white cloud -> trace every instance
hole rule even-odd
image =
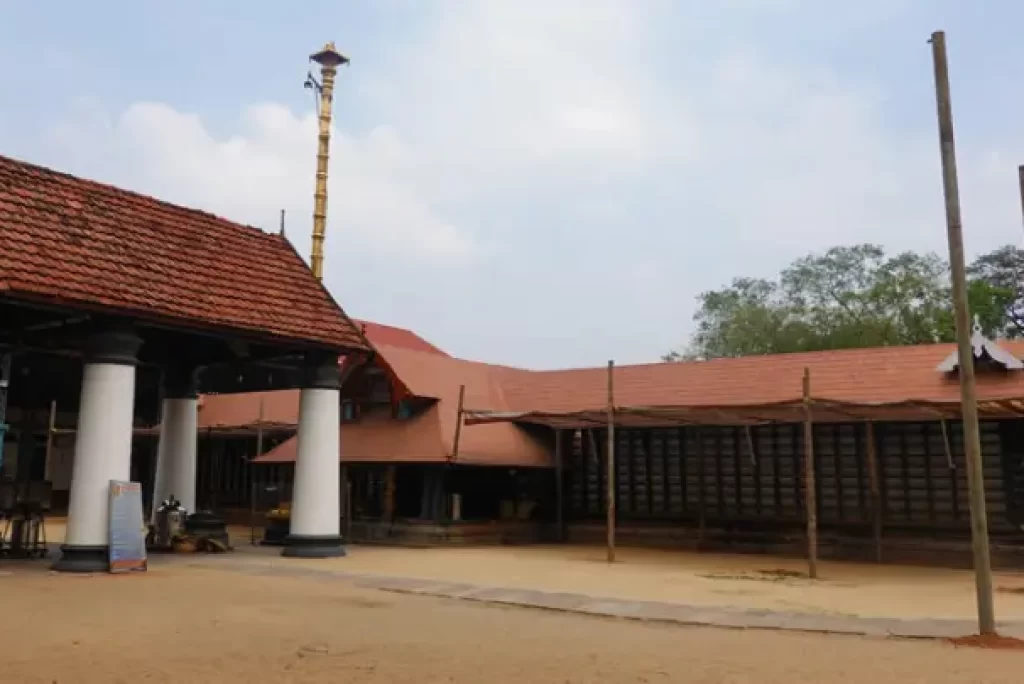
[[[885,115],[899,91],[851,79],[824,64],[781,63],[755,42],[707,35],[709,4],[618,0],[451,1],[434,3],[430,22],[358,73],[338,83],[359,93],[360,118],[375,124],[362,132],[348,125],[355,113],[339,110],[332,154],[327,262],[340,265],[341,301],[353,314],[414,327],[453,352],[486,360],[542,366],[649,360],[685,340],[694,295],[741,274],[771,275],[794,257],[838,243],[873,240],[897,248],[945,250],[933,104],[910,103],[919,124],[903,131],[886,124]],[[214,131],[214,123],[165,103],[137,103],[113,115],[94,104],[69,112],[52,137],[73,170],[271,228],[281,207],[289,209],[289,233],[302,254],[307,252],[315,151],[315,119],[276,103],[243,105],[229,135]],[[961,145],[965,221],[971,250],[990,248],[1015,236],[1016,193],[1010,154],[967,139]],[[729,26],[814,10],[809,0],[729,0],[717,25]],[[906,4],[870,1],[875,21],[889,18]]]
[[[235,135],[216,137],[199,115],[180,112],[165,103],[139,102],[109,120],[92,105],[83,116],[66,120],[53,130],[54,142],[73,151],[86,172],[131,188],[267,228],[276,228],[279,209],[290,209],[288,233],[303,254],[307,254],[315,159],[316,121],[312,112],[299,117],[280,104],[266,103],[249,106],[242,111]],[[407,152],[395,132],[382,126],[359,138],[334,131],[330,182],[328,240],[405,259],[428,259],[442,263],[464,263],[478,257],[481,247],[473,236],[447,220],[413,184],[401,178]]]

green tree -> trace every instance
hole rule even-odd
[[[901,253],[890,257],[877,245],[864,244],[830,249],[823,253],[804,256],[782,271],[777,281],[737,278],[726,288],[705,292],[698,297],[699,306],[694,318],[697,328],[687,349],[664,356],[666,360],[702,359],[776,353],[923,343],[952,340],[955,334],[947,263],[935,254]],[[969,285],[969,303],[988,335],[1007,333],[1007,314],[1015,303],[1014,292],[1004,287],[1004,264],[983,262],[989,270],[983,274],[976,263],[972,265],[973,278]]]
[[[1007,245],[980,256],[971,263],[968,269],[969,277],[974,281],[982,281],[991,288],[990,292],[997,301],[1003,305],[1003,321],[996,331],[1006,337],[1024,337],[1024,250],[1011,245]]]

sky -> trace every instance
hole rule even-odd
[[[315,102],[303,87],[309,55],[331,39],[352,62],[339,73],[335,98],[324,282],[353,317],[407,327],[459,357],[536,368],[648,362],[688,342],[698,293],[726,285],[736,276],[771,277],[795,258],[839,244],[873,242],[894,250],[946,251],[931,53],[927,40],[934,29],[947,32],[966,245],[969,256],[1023,239],[1016,167],[1024,161],[1024,49],[1017,30],[1024,20],[1024,3],[1007,0],[716,0],[339,0],[301,3],[114,0],[99,2],[0,0],[0,152],[275,231],[285,209],[287,234],[302,255],[309,252],[316,139]]]

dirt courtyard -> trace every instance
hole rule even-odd
[[[721,554],[629,548],[618,549],[616,563],[608,565],[603,547],[540,545],[536,546],[415,549],[354,546],[344,564],[345,570],[379,575],[422,578],[505,587],[581,593],[594,596],[715,606],[733,606],[814,614],[874,617],[975,619],[975,592],[972,571],[862,563],[819,563],[819,580],[806,579],[806,563],[799,559],[747,554]],[[1024,620],[1024,573],[996,573],[998,620]],[[317,562],[299,561],[318,568]],[[273,557],[269,563],[287,562]]]
[[[422,549],[375,546],[351,546],[347,557],[339,561],[281,559],[276,549],[250,546],[250,529],[233,526],[230,531],[237,557],[271,565],[290,567],[301,565],[385,576],[464,582],[487,586],[585,594],[593,596],[711,606],[729,606],[833,616],[976,619],[976,604],[972,571],[865,563],[819,562],[819,581],[799,577],[807,568],[804,560],[753,554],[727,554],[620,547],[615,564],[606,564],[604,547],[569,545],[545,545],[431,548]],[[1024,572],[996,572],[996,620],[1024,622]],[[47,523],[48,539],[60,543],[64,534],[64,520],[55,518]]]
[[[938,642],[901,641],[795,633],[680,627],[495,606],[361,589],[343,580],[313,576],[264,576],[170,563],[136,576],[52,574],[39,564],[0,564],[0,642],[4,656],[0,680],[7,684],[105,684],[147,682],[253,683],[384,682],[537,682],[757,682],[830,681],[863,682],[1020,682],[1024,653],[957,648]]]

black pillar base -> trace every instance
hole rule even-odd
[[[72,545],[62,545],[60,558],[52,566],[54,570],[61,572],[77,572],[81,573],[96,572],[107,572],[109,568],[109,547],[105,545],[94,546]]]
[[[322,536],[290,535],[284,541],[285,545],[281,552],[282,557],[301,558],[331,558],[342,557],[346,555],[341,536],[331,535]]]

